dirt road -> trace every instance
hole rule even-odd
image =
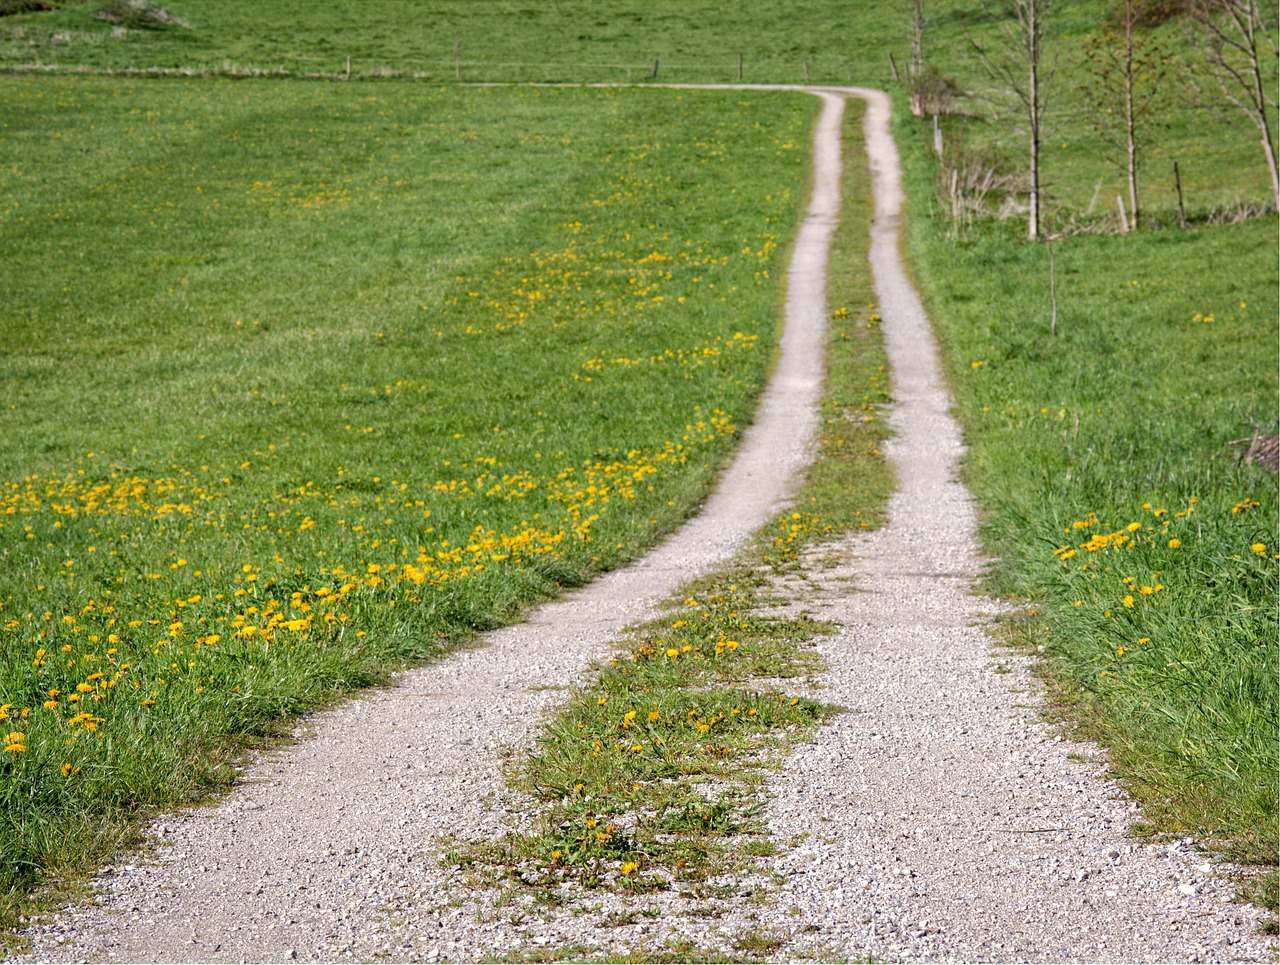
[[[1024,666],[997,666],[980,623],[985,603],[967,589],[978,568],[973,505],[954,475],[961,448],[923,311],[897,256],[900,177],[883,93],[844,89],[814,91],[823,105],[814,140],[814,194],[794,248],[779,365],[739,454],[702,514],[645,559],[531,615],[527,622],[483,636],[476,646],[308,721],[308,736],[247,768],[242,785],[219,806],[157,821],[155,854],[109,870],[98,879],[95,904],[66,912],[30,931],[36,960],[150,961],[447,960],[572,947],[643,958],[680,943],[728,950],[747,933],[775,933],[779,960],[815,954],[903,959],[994,960],[1193,960],[1266,958],[1266,945],[1249,932],[1255,913],[1228,902],[1229,891],[1186,846],[1137,846],[1123,835],[1130,809],[1103,776],[1092,750],[1064,744],[1036,719]],[[892,369],[895,437],[890,453],[902,481],[886,531],[825,550],[840,560],[791,592],[844,629],[822,646],[833,669],[819,684],[823,699],[852,707],[791,760],[774,782],[770,823],[780,841],[795,842],[775,862],[781,885],[725,902],[715,916],[695,915],[673,894],[645,899],[654,914],[633,925],[602,930],[599,918],[621,899],[607,898],[596,914],[559,913],[525,920],[490,909],[481,921],[440,861],[442,839],[489,837],[520,817],[503,812],[502,756],[528,745],[539,716],[621,633],[686,582],[729,558],[787,499],[811,449],[822,370],[827,252],[839,209],[840,118],[849,95],[867,99],[866,134],[877,195],[872,260]]]

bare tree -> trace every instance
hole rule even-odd
[[[1280,50],[1258,0],[1186,0],[1195,28],[1197,45],[1208,71],[1220,88],[1225,99],[1245,114],[1257,129],[1269,169],[1276,206],[1280,209],[1280,173],[1277,169],[1276,143],[1270,114],[1276,105],[1274,68]]]
[[[1013,98],[1023,112],[1028,134],[1029,195],[1028,238],[1035,239],[1040,236],[1042,191],[1040,165],[1043,126],[1054,69],[1045,62],[1047,20],[1055,0],[999,0],[997,8],[1006,18],[999,49],[987,49],[970,36],[969,40],[989,75],[1005,95]]]
[[[910,94],[910,108],[914,116],[923,116],[924,110],[919,86],[924,73],[924,0],[909,0],[910,4],[911,18],[909,28],[911,52],[911,59],[908,69],[908,86]]]
[[[924,0],[911,0],[911,12],[912,16],[911,25],[911,70],[913,74],[922,70],[924,66]]]
[[[1084,92],[1094,108],[1091,116],[1093,125],[1105,142],[1122,154],[1121,168],[1125,171],[1128,186],[1131,227],[1135,230],[1140,226],[1141,213],[1138,177],[1142,138],[1146,124],[1156,110],[1165,57],[1162,49],[1139,30],[1142,14],[1138,0],[1120,0],[1114,21],[1104,24],[1090,39],[1089,80]]]

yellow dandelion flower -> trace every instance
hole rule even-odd
[[[1267,549],[1266,544],[1262,543],[1255,543],[1251,545],[1252,552],[1259,556],[1265,556]]]
[[[621,868],[622,874],[628,876],[636,872],[638,866],[636,862],[625,862]]]
[[[1182,544],[1180,540],[1176,538],[1171,538],[1168,542],[1168,547],[1172,549],[1180,548]]]

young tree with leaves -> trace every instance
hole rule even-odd
[[[1002,0],[996,9],[1004,15],[1005,23],[999,49],[989,49],[969,38],[985,69],[1004,95],[1011,97],[1019,104],[1025,118],[1028,138],[1029,195],[1028,238],[1039,239],[1042,229],[1042,196],[1040,159],[1044,124],[1049,92],[1055,70],[1045,59],[1048,19],[1054,0]]]
[[[1088,41],[1090,82],[1083,90],[1094,109],[1091,115],[1093,125],[1105,142],[1121,156],[1120,166],[1126,175],[1129,198],[1129,224],[1134,231],[1140,226],[1141,211],[1138,175],[1143,137],[1146,128],[1157,108],[1165,62],[1164,51],[1140,29],[1142,13],[1138,0],[1119,0],[1114,17],[1097,30]]]

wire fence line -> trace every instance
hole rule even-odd
[[[81,64],[65,64],[0,48],[0,72],[113,76],[280,78],[353,81],[396,78],[438,82],[594,82],[681,81],[693,83],[796,83],[847,84],[860,78],[851,61],[841,64],[804,60],[791,64],[768,61],[753,65],[743,58],[727,64],[666,62],[658,58],[642,63],[622,63],[455,59],[446,61],[409,63],[371,60],[363,63],[349,59],[332,70],[313,65],[257,65],[232,62],[150,67],[129,66],[110,67]],[[885,61],[885,85],[893,80]]]

